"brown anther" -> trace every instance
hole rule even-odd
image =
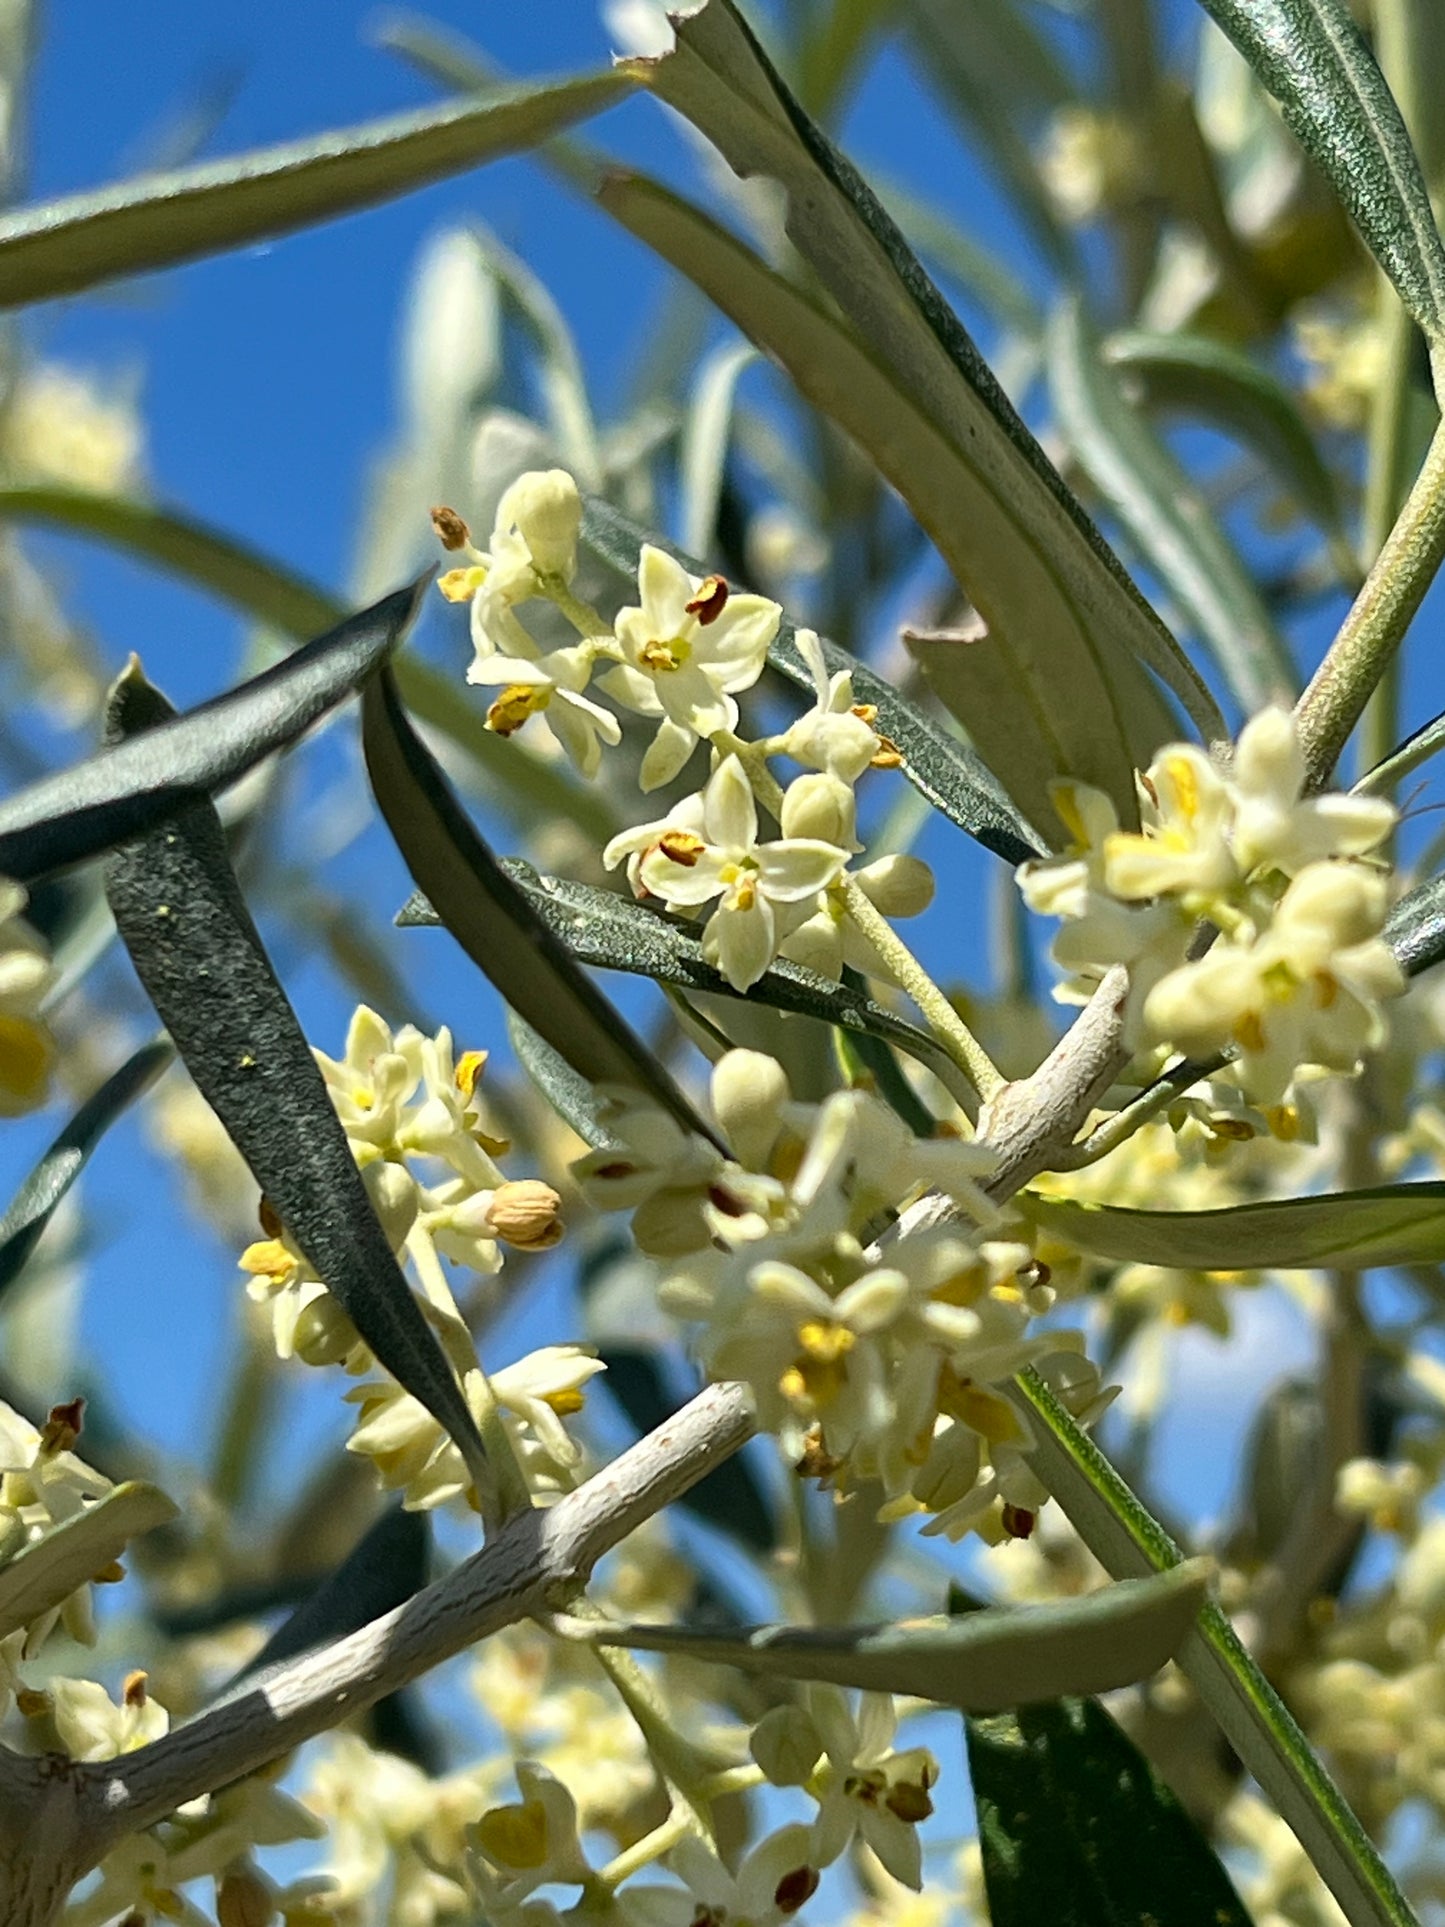
[[[539,709],[546,707],[549,691],[536,685],[517,683],[506,686],[499,697],[489,708],[486,720],[488,728],[503,738],[509,737],[522,727]]]
[[[784,1875],[775,1889],[774,1902],[781,1912],[788,1915],[795,1913],[811,1898],[818,1888],[820,1877],[819,1872],[806,1864]]]
[[[120,1582],[126,1577],[124,1568],[120,1560],[112,1560],[92,1576],[92,1584],[111,1584]]]
[[[1052,1268],[1042,1261],[1035,1259],[1021,1268],[1018,1275],[1021,1281],[1034,1288],[1045,1287],[1049,1285],[1052,1275]]]
[[[635,1166],[625,1160],[620,1160],[596,1167],[592,1174],[594,1178],[609,1181],[621,1180],[633,1176],[636,1170]]]
[[[453,509],[443,504],[431,508],[431,520],[433,528],[444,549],[455,552],[465,547],[470,543],[470,530],[464,519]]]
[[[122,1703],[128,1708],[138,1708],[146,1705],[147,1697],[148,1674],[143,1670],[135,1670],[125,1676],[122,1686]]]
[[[1159,800],[1157,788],[1147,773],[1139,772],[1138,779],[1141,787],[1145,790],[1153,804],[1158,808]]]
[[[24,1718],[40,1718],[51,1710],[50,1696],[42,1690],[26,1688],[21,1688],[16,1692],[15,1699],[16,1708]]]
[[[871,727],[875,726],[878,713],[877,706],[871,703],[858,703],[851,706],[850,713]]]
[[[729,586],[725,578],[717,574],[709,574],[699,585],[696,595],[684,605],[686,612],[696,616],[700,626],[708,626],[719,617],[726,605],[729,595]]]
[[[879,747],[870,762],[870,767],[878,769],[889,769],[901,767],[903,760],[902,751],[888,736],[878,733]]]
[[[45,1424],[41,1429],[39,1447],[41,1454],[48,1456],[73,1449],[83,1429],[83,1416],[86,1402],[83,1397],[77,1396],[69,1401],[50,1407]]]
[[[1001,1522],[1005,1536],[1015,1540],[1027,1540],[1032,1536],[1036,1522],[1036,1514],[1031,1510],[1005,1503],[1002,1509]]]
[[[928,1818],[933,1812],[933,1804],[924,1786],[916,1783],[902,1782],[889,1789],[885,1797],[884,1803],[888,1810],[907,1824],[917,1824]]]
[[[268,1238],[278,1239],[284,1236],[284,1226],[279,1216],[270,1202],[263,1193],[259,1201],[258,1216],[260,1226]]]
[[[832,1479],[843,1463],[841,1459],[829,1453],[824,1447],[821,1427],[813,1426],[805,1436],[802,1454],[794,1468],[798,1476],[807,1479],[815,1479],[825,1484]]]
[[[746,1215],[747,1206],[718,1183],[709,1186],[707,1194],[709,1202],[724,1215],[736,1218]]]
[[[707,846],[700,838],[690,832],[681,830],[668,830],[663,833],[654,847],[669,860],[685,868],[694,868]]]

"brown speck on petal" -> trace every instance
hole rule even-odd
[[[55,1405],[50,1409],[40,1435],[40,1452],[49,1456],[72,1449],[81,1434],[86,1400],[78,1396],[67,1402]]]
[[[725,578],[717,574],[710,574],[700,584],[694,597],[685,604],[686,613],[696,616],[700,626],[707,627],[718,618],[726,605],[729,595],[729,586]]]
[[[125,1706],[135,1708],[143,1706],[147,1699],[148,1674],[143,1670],[136,1670],[126,1675],[122,1687],[122,1699]]]
[[[774,1902],[784,1914],[793,1914],[807,1902],[817,1890],[820,1878],[819,1873],[810,1866],[804,1865],[784,1875],[775,1889]]]

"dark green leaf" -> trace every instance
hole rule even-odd
[[[1227,343],[1199,334],[1128,331],[1109,336],[1103,344],[1104,360],[1121,374],[1150,413],[1187,416],[1210,423],[1251,449],[1324,531],[1339,538],[1345,523],[1339,489],[1290,390],[1249,355]]]
[[[517,1012],[552,1045],[579,1074],[596,1085],[620,1085],[650,1096],[688,1130],[718,1142],[661,1064],[628,1027],[541,919],[527,894],[507,875],[458,805],[437,764],[408,721],[389,672],[382,669],[363,694],[363,744],[374,795],[411,874],[456,940]]]
[[[1046,742],[1056,773],[1090,781],[1113,796],[1124,817],[1134,818],[1133,768],[1177,728],[1148,673],[1162,675],[1206,735],[1217,733],[1217,717],[1197,678],[1020,419],[876,198],[791,97],[729,0],[711,1],[678,23],[676,52],[630,68],[712,139],[739,174],[769,174],[788,194],[788,234],[846,318],[843,329],[683,205],[631,177],[605,183],[598,198],[687,273],[792,373],[804,393],[859,439],[912,508],[987,624],[988,641],[969,658],[981,674],[961,718],[999,780],[1015,785],[1014,745],[1022,732]],[[1023,794],[1010,790],[1030,821],[1053,828],[1048,794]]]
[[[531,911],[579,963],[642,975],[676,988],[765,1004],[833,1024],[852,1033],[888,1039],[934,1069],[948,1062],[929,1036],[855,988],[832,981],[785,959],[778,959],[748,992],[740,993],[703,957],[699,930],[684,919],[605,890],[567,880],[541,876],[524,860],[502,859],[499,867],[527,901]],[[443,921],[426,899],[413,896],[396,919],[403,926],[436,924]]]
[[[416,613],[429,576],[352,617],[283,661],[228,693],[101,752],[75,767],[43,779],[0,804],[0,872],[26,882],[91,857],[172,817],[197,796],[220,791],[269,754],[288,743],[349,694],[394,650]]]
[[[406,1282],[374,1211],[317,1065],[235,882],[216,810],[205,799],[185,801],[162,827],[122,845],[106,862],[107,894],[117,926],[139,977],[196,1083],[246,1161],[268,1201],[382,1366],[443,1425],[457,1443],[481,1492],[488,1490],[481,1441],[443,1352]],[[170,707],[133,667],[111,692],[109,733],[131,737],[120,750],[143,747],[146,733],[164,734]]]
[[[1138,1927],[1152,1921],[1174,1927],[1250,1927],[1250,1922],[1223,1867],[1193,1821],[1109,1714],[1093,1699],[1068,1699],[966,1722],[969,1770],[977,1804],[984,1877],[992,1927]]]
[[[58,527],[96,539],[143,558],[227,601],[286,634],[304,639],[345,620],[345,609],[319,587],[266,556],[177,511],[149,504],[56,487],[0,487],[0,517]],[[495,800],[518,816],[531,812],[562,816],[596,833],[606,800],[513,742],[487,730],[479,708],[460,699],[453,679],[411,655],[396,664],[397,682],[410,709],[430,726],[446,734],[493,779]]]
[[[495,90],[460,104],[394,116],[162,174],[152,174],[18,211],[0,221],[0,308],[78,291],[115,277],[173,265],[313,224],[384,201],[506,153],[530,147],[557,129],[605,108],[630,89],[626,75],[611,73]]]
[[[830,675],[846,669],[852,676],[855,699],[877,707],[877,728],[900,749],[903,773],[936,809],[1006,861],[1015,865],[1039,853],[1038,840],[974,752],[937,725],[926,713],[842,647],[824,637],[821,648]],[[642,543],[649,542],[673,556],[694,574],[706,574],[704,564],[659,536],[650,533],[599,498],[586,503],[582,532],[587,547],[623,574],[635,578]],[[797,627],[784,616],[769,654],[770,663],[787,679],[811,695],[811,679],[794,640]]]
[[[851,1087],[863,1086],[876,1091],[918,1138],[927,1139],[935,1135],[937,1121],[904,1075],[890,1046],[874,1033],[850,1033],[840,1028],[835,1034],[837,1050]]]
[[[126,1108],[152,1084],[174,1057],[174,1049],[168,1038],[160,1037],[140,1047],[81,1105],[18,1189],[0,1223],[0,1295],[22,1271],[51,1216],[80,1173],[101,1138]]]
[[[672,1653],[753,1673],[912,1695],[982,1713],[1080,1692],[1103,1692],[1145,1679],[1168,1660],[1191,1629],[1207,1594],[1210,1562],[1197,1560],[1150,1577],[1113,1584],[1084,1597],[1047,1605],[982,1611],[959,1619],[945,1615],[866,1627],[759,1626],[728,1637],[663,1626],[604,1627],[589,1635],[597,1642]]]
[[[1404,778],[1445,747],[1445,713],[1426,724],[1363,776],[1353,787],[1353,795],[1390,795]]]
[[[506,1017],[509,1040],[524,1071],[552,1108],[591,1149],[612,1141],[601,1115],[601,1106],[596,1090],[528,1023],[509,1008]],[[441,923],[429,904],[418,894],[396,919],[402,925]],[[409,913],[420,905],[425,907],[414,917]]]
[[[1030,1216],[1049,1233],[1101,1259],[1216,1271],[1320,1267],[1356,1269],[1445,1260],[1445,1182],[1421,1182],[1247,1204],[1212,1211],[1158,1212],[1023,1194],[1019,1200]]]
[[[1445,337],[1445,257],[1415,153],[1394,101],[1343,0],[1201,0],[1279,103],[1289,126],[1328,177],[1411,314],[1433,340]]]
[[[428,1514],[392,1505],[382,1512],[345,1559],[275,1630],[258,1653],[235,1675],[218,1697],[226,1698],[243,1685],[253,1690],[257,1676],[309,1650],[340,1639],[406,1602],[427,1583],[431,1547]]]
[[[1297,694],[1298,676],[1288,651],[1239,556],[1201,494],[1173,454],[1125,398],[1104,360],[1077,301],[1059,307],[1047,331],[1051,394],[1061,430],[1090,480],[1119,518],[1206,647],[1242,710],[1248,714]]]

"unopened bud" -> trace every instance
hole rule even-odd
[[[823,1751],[823,1744],[813,1720],[805,1708],[795,1705],[780,1705],[770,1709],[755,1726],[749,1741],[751,1756],[774,1786],[803,1786],[809,1779]]]
[[[577,544],[581,518],[581,500],[574,478],[562,469],[523,473],[504,493],[497,507],[496,522],[499,529],[515,528],[525,542],[537,573],[570,580],[575,570]]]
[[[780,821],[784,836],[817,839],[851,852],[859,848],[856,838],[856,805],[852,788],[838,777],[825,771],[800,776],[789,787],[783,798]]]
[[[351,1319],[329,1292],[322,1291],[306,1303],[296,1316],[291,1342],[292,1353],[311,1367],[318,1368],[344,1362],[362,1341]]]
[[[464,519],[453,508],[439,504],[431,509],[431,520],[434,530],[444,549],[452,552],[465,548],[470,542],[470,530]]]
[[[362,1169],[363,1183],[393,1251],[400,1251],[414,1223],[418,1207],[417,1183],[404,1166],[389,1159],[377,1159]]]
[[[932,870],[921,859],[901,853],[882,858],[858,871],[856,879],[867,898],[881,914],[894,918],[905,918],[920,914],[933,900],[935,885]]]
[[[540,1180],[506,1181],[495,1190],[487,1215],[488,1224],[500,1240],[519,1249],[546,1249],[560,1241],[564,1231],[560,1216],[561,1200],[557,1192]]]
[[[768,1157],[781,1125],[782,1109],[791,1096],[786,1075],[778,1061],[757,1051],[739,1049],[727,1052],[713,1068],[710,1090],[713,1113],[741,1164],[753,1171],[766,1170]]]
[[[705,1249],[711,1241],[711,1231],[704,1212],[702,1194],[695,1188],[664,1188],[656,1191],[638,1206],[632,1220],[632,1235],[640,1251],[650,1257],[660,1259],[680,1258]]]

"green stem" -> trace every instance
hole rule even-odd
[[[1420,473],[1347,618],[1297,706],[1296,717],[1311,786],[1317,790],[1327,782],[1352,731],[1384,676],[1445,555],[1445,426],[1438,424]]]
[[[917,1006],[942,1049],[963,1070],[985,1102],[1007,1081],[939,987],[852,877],[844,877],[843,884],[848,913],[896,981]]]
[[[1244,1765],[1286,1820],[1353,1927],[1418,1927],[1415,1917],[1376,1848],[1330,1778],[1300,1728],[1216,1604],[1210,1602],[1176,1659]],[[1036,1441],[1032,1464],[1092,1552],[1115,1578],[1143,1576],[1179,1564],[1184,1554],[1032,1369],[1010,1386],[1010,1398],[1027,1418]]]

